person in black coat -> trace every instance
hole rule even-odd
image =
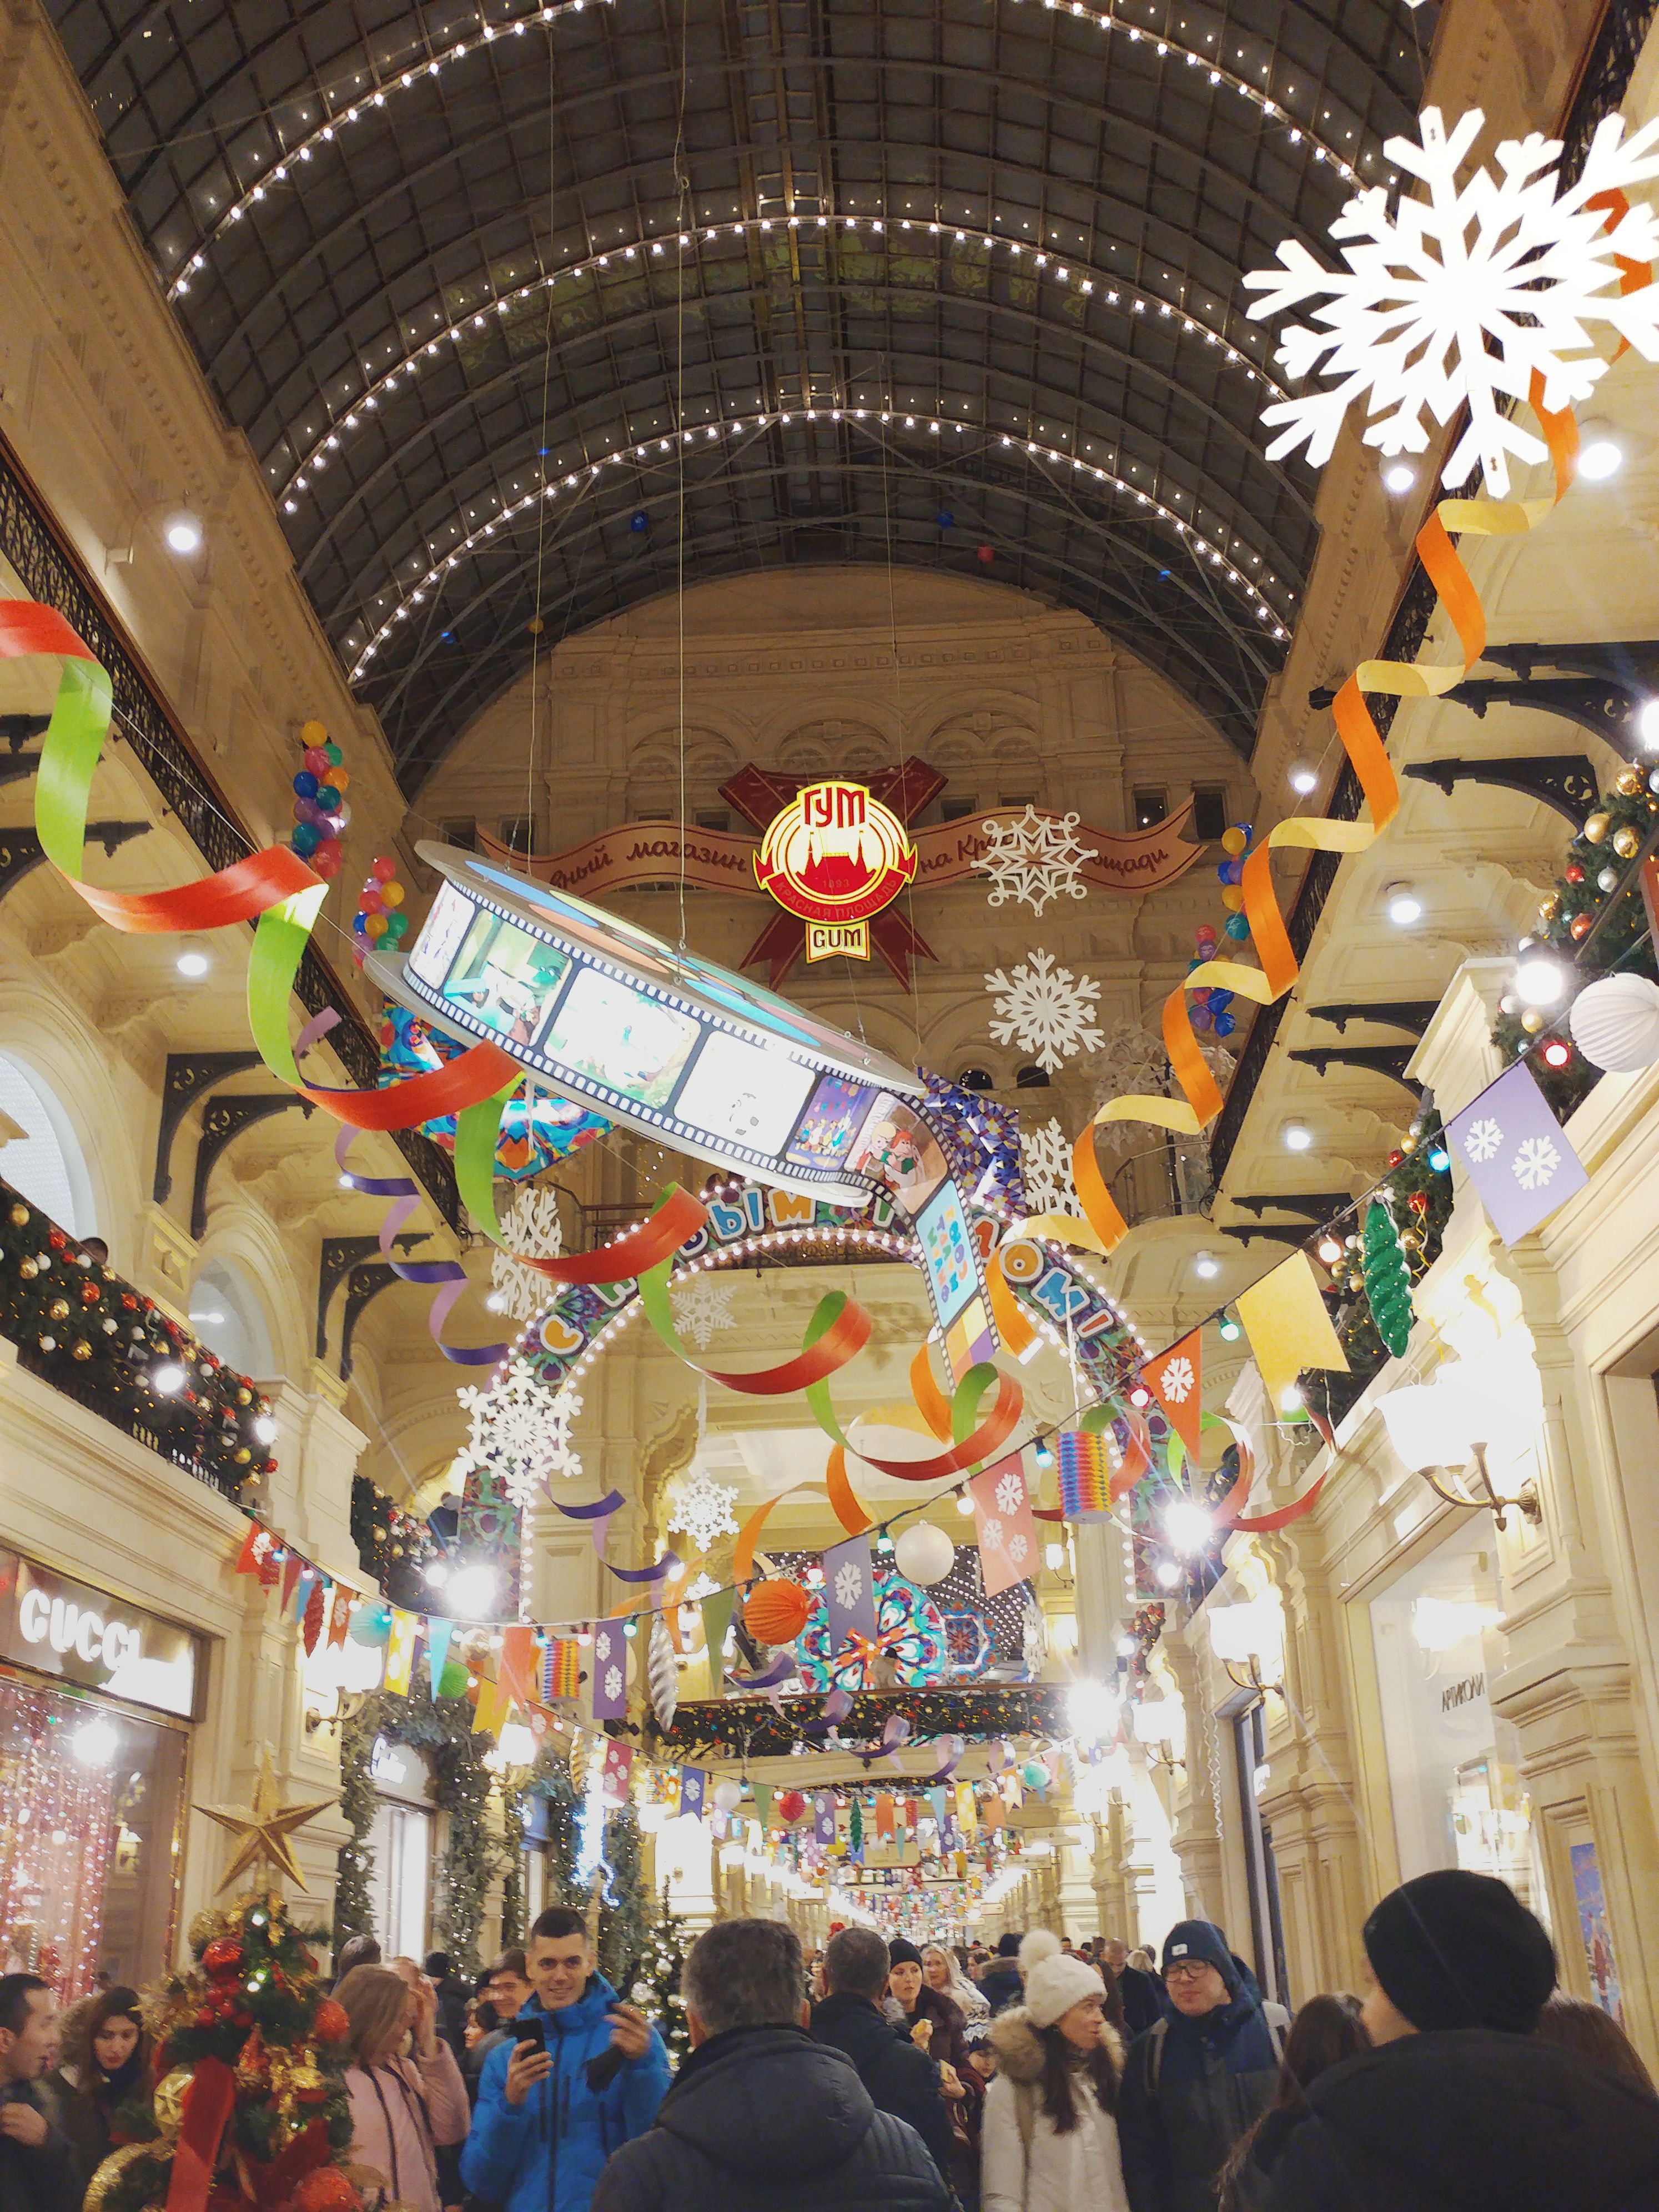
[[[920,2135],[932,2154],[941,2178],[948,2179],[955,2138],[942,2096],[939,2063],[919,2050],[902,2029],[896,2031],[885,2019],[881,2005],[890,1969],[888,1947],[872,1929],[848,1927],[831,1937],[824,1956],[829,1994],[811,2013],[811,2037],[845,2053],[878,2108],[907,2122]]]
[[[1659,2103],[1533,2031],[1556,1980],[1556,1960],[1547,1933],[1504,1884],[1492,1877],[1449,1869],[1419,1877],[1385,1898],[1365,1924],[1363,1941],[1376,1982],[1361,2014],[1376,2049],[1326,2073],[1308,2088],[1304,2114],[1274,2160],[1264,2212],[1650,2212],[1659,2202]]]
[[[1119,1937],[1103,1942],[1101,1963],[1109,1968],[1117,1987],[1124,2015],[1124,2024],[1130,2041],[1152,2026],[1167,2011],[1162,1987],[1155,1976],[1129,1964],[1128,1946]]]
[[[984,1970],[978,1984],[993,2015],[1023,2001],[1024,1986],[1018,1963],[1022,1936],[1012,1930],[1000,1937],[994,1962]]]
[[[806,2035],[803,1960],[799,1940],[788,1927],[766,1919],[719,1922],[699,1938],[686,1960],[683,1986],[691,2048],[651,2129],[612,2154],[592,2198],[592,2212],[854,2212],[879,2206],[885,2212],[950,2212],[951,2193],[915,2129],[877,2106],[848,2057]],[[893,2051],[902,2048],[872,2009],[870,2016]]]
[[[40,2085],[56,2057],[58,2039],[57,2008],[47,1982],[38,1976],[17,1972],[0,1977],[0,2212],[78,2212],[82,2197],[69,2142],[51,2118]]]

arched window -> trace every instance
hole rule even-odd
[[[269,1378],[276,1372],[276,1363],[263,1308],[252,1285],[234,1262],[214,1259],[202,1266],[191,1294],[189,1318],[202,1344],[238,1372],[256,1378]]]
[[[994,1079],[988,1072],[981,1068],[971,1066],[962,1071],[957,1079],[959,1088],[974,1092],[988,1092],[994,1088]]]
[[[93,1235],[96,1229],[90,1184],[78,1138],[54,1095],[35,1073],[11,1054],[0,1052],[0,1176],[70,1235],[81,1239]]]
[[[1016,1087],[1021,1089],[1050,1088],[1050,1076],[1047,1070],[1036,1064],[1030,1064],[1018,1069],[1015,1079]]]

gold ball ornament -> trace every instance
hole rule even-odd
[[[1639,848],[1641,840],[1634,825],[1624,825],[1615,832],[1611,841],[1613,851],[1622,858],[1628,860],[1634,857]]]
[[[172,2138],[179,2134],[182,2127],[184,2099],[193,2078],[193,2066],[173,2068],[158,2083],[154,2093],[153,2106],[156,2123],[164,2138]]]
[[[1621,796],[1634,796],[1642,789],[1642,780],[1639,772],[1632,768],[1627,768],[1616,777],[1613,788]]]
[[[33,1280],[39,1272],[35,1261],[25,1255],[18,1263],[20,1275],[26,1280]]]
[[[47,1309],[48,1319],[62,1322],[69,1317],[70,1309],[67,1300],[60,1297],[52,1300]]]
[[[12,1227],[21,1228],[27,1226],[30,1218],[28,1206],[20,1202],[15,1204],[9,1208],[8,1218]]]
[[[85,1361],[91,1357],[92,1347],[88,1340],[84,1339],[76,1339],[71,1346],[71,1356],[78,1361]]]
[[[1535,1035],[1541,1031],[1546,1023],[1546,1017],[1543,1012],[1536,1008],[1528,1008],[1521,1016],[1521,1025],[1528,1035]]]
[[[1539,902],[1538,917],[1541,922],[1547,923],[1554,919],[1559,911],[1559,898],[1558,894],[1552,892]]]
[[[193,1954],[198,1956],[215,1939],[237,1932],[240,1923],[239,1916],[219,1908],[205,1908],[192,1917],[187,1931],[187,1939]]]
[[[1581,832],[1586,842],[1599,845],[1607,836],[1611,826],[1611,816],[1606,811],[1598,811],[1587,817]]]

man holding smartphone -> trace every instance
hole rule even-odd
[[[569,1907],[554,1906],[543,1912],[533,1925],[526,1954],[532,1992],[505,2040],[485,2061],[471,2130],[462,2153],[462,2179],[477,2197],[508,2212],[589,2212],[594,2187],[611,2153],[651,2126],[671,2081],[666,2049],[647,2021],[597,1972],[582,1915]]]

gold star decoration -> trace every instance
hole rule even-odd
[[[292,1880],[302,1892],[307,1889],[289,1840],[291,1834],[338,1802],[336,1796],[298,1805],[280,1806],[269,1745],[262,1747],[252,1810],[240,1806],[220,1808],[199,1805],[195,1808],[230,1832],[238,1844],[218,1893],[230,1888],[248,1869],[263,1865]]]

